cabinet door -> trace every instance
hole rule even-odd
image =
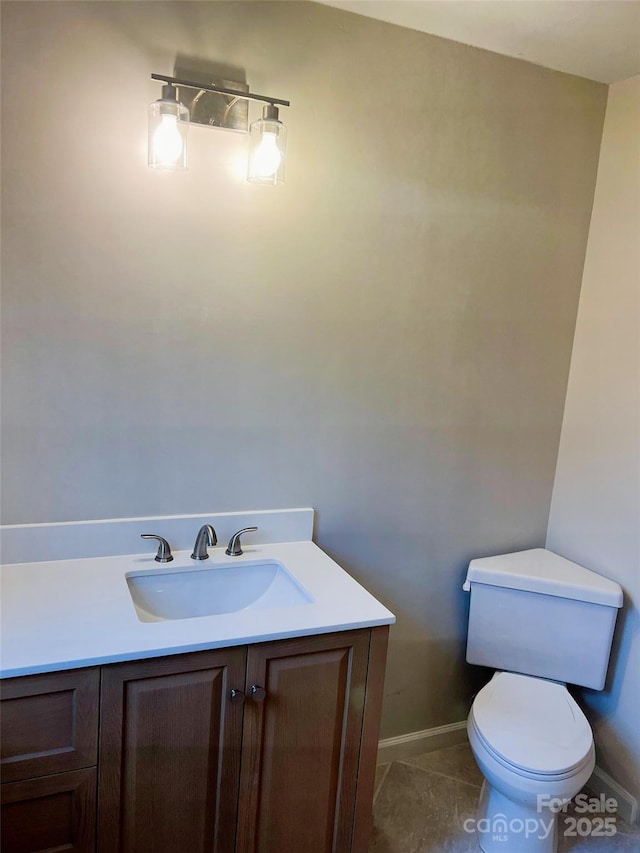
[[[0,688],[2,721],[1,768],[3,782],[11,782],[94,765],[97,763],[99,668],[92,668],[14,678],[3,681]]]
[[[50,775],[26,781],[8,783],[1,785],[2,815],[1,846],[3,853],[50,853],[54,851],[73,851],[77,853],[92,853],[95,849],[95,821],[96,769],[91,768]]]
[[[234,848],[243,706],[230,701],[230,690],[243,689],[247,648],[239,647],[114,665],[103,668],[98,848],[101,853],[201,853],[228,853]]]
[[[278,853],[303,850],[307,853],[345,853],[351,849],[370,636],[369,629],[280,641],[250,647],[247,665],[245,728],[243,743],[237,853]],[[260,691],[251,699],[253,685],[266,691],[264,700]]]

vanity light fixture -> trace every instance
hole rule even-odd
[[[178,99],[177,87],[199,90],[194,102],[208,93],[231,97],[227,105],[229,109],[240,99],[265,103],[262,118],[252,123],[249,129],[249,158],[247,180],[255,183],[275,185],[283,182],[286,150],[286,127],[279,119],[278,106],[290,106],[289,101],[211,84],[206,85],[196,82],[152,73],[151,78],[163,82],[162,97],[149,106],[149,132],[148,163],[151,168],[174,170],[187,169],[187,132],[190,121],[189,111]]]

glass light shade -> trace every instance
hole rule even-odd
[[[150,104],[149,113],[148,165],[153,168],[169,170],[183,170],[187,168],[187,134],[189,123],[189,111],[175,98],[175,89],[171,86],[164,86],[162,98]]]
[[[249,159],[247,180],[251,182],[269,185],[273,185],[284,182],[285,170],[286,140],[287,133],[286,128],[278,119],[278,109],[270,105],[264,108],[263,117],[250,125],[249,134]]]

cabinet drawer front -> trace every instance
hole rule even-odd
[[[279,853],[304,849],[306,853],[347,853],[351,848],[370,637],[369,629],[282,641],[249,647],[246,693],[250,697],[253,684],[264,688],[266,695],[263,701],[247,701],[243,745],[238,844],[238,853]]]
[[[95,849],[96,769],[92,768],[67,772],[25,781],[3,784],[1,788],[2,813],[1,845],[3,853],[32,853],[63,850],[78,853],[92,853]]]
[[[28,676],[5,680],[0,685],[2,725],[1,754],[2,782],[10,782],[95,765],[97,760],[99,689],[100,674],[98,668],[94,668],[50,674]]]
[[[192,853],[228,853],[234,849],[243,704],[230,702],[232,689],[243,690],[247,649],[240,647],[104,667],[103,675],[99,818],[99,850],[103,853],[154,853],[183,850]]]

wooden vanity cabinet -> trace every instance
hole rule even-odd
[[[28,780],[22,774],[3,785],[3,853],[32,853],[59,850],[106,853],[300,853],[367,853],[388,628],[384,626],[102,666],[93,670],[94,695],[91,731],[98,735],[97,684],[101,674],[97,836],[95,832],[95,765],[50,775],[47,764],[39,764],[43,776]],[[57,738],[58,746],[47,747],[48,715],[36,714],[38,735],[24,755],[25,765],[59,749],[64,761],[95,761],[95,749],[85,753]],[[8,680],[4,687],[20,692],[20,685],[51,687],[47,679],[76,677],[79,671]],[[7,766],[15,764],[16,744],[21,748],[19,716],[10,717]],[[84,714],[78,732],[90,729]],[[29,804],[40,799],[39,811]]]

